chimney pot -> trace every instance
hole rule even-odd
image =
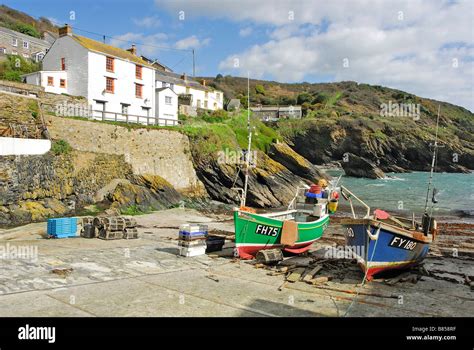
[[[202,85],[205,86],[206,86],[206,81],[204,78],[202,81]]]
[[[72,34],[72,28],[68,24],[64,24],[66,25],[58,29],[59,37],[67,36],[67,35],[71,36]]]
[[[126,50],[130,52],[134,55],[138,54],[137,53],[136,49],[136,45],[134,44],[132,44],[131,48],[130,48]]]

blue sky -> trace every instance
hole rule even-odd
[[[318,82],[352,80],[363,83],[378,84],[407,91],[422,96],[452,102],[474,111],[474,30],[473,23],[474,1],[464,0],[336,0],[332,1],[312,0],[138,0],[133,1],[89,0],[80,1],[52,0],[32,1],[21,0],[4,2],[9,6],[36,17],[44,16],[60,23],[68,23],[77,28],[76,33],[100,40],[100,36],[82,32],[78,29],[104,34],[116,39],[107,39],[108,43],[123,47],[130,46],[129,42],[144,43],[153,46],[138,46],[139,53],[158,59],[178,72],[192,73],[192,61],[190,51],[157,49],[154,45],[187,50],[195,47],[197,75],[214,77],[217,73],[246,76],[249,71],[251,77],[284,82]],[[75,19],[70,19],[70,11],[74,11]]]

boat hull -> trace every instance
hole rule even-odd
[[[398,230],[387,225],[383,225],[376,221],[372,220],[360,221],[359,222],[350,224],[343,224],[346,228],[346,245],[350,249],[369,280],[375,275],[388,270],[403,269],[419,264],[425,257],[429,251],[430,239],[419,234],[409,234],[406,230]],[[366,230],[370,230],[371,235],[378,237],[372,240]]]
[[[298,238],[294,245],[290,246],[284,246],[280,243],[283,220],[281,220],[252,213],[236,210],[234,213],[235,237],[236,252],[241,259],[253,259],[259,250],[279,248],[285,251],[297,254],[303,253],[309,250],[311,245],[321,237],[329,222],[329,216],[327,215],[316,221],[310,222],[298,223]]]

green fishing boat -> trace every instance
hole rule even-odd
[[[248,148],[245,154],[245,175],[244,188],[235,189],[241,192],[240,207],[234,209],[234,217],[236,256],[245,259],[253,259],[259,250],[278,248],[288,252],[297,254],[305,252],[310,249],[311,245],[322,236],[324,231],[329,226],[329,213],[336,211],[338,194],[328,188],[322,192],[319,185],[306,186],[297,188],[295,196],[285,211],[259,214],[254,209],[246,207],[246,201],[248,185],[249,169],[253,163],[251,150],[252,130],[250,123],[250,106],[248,110]],[[248,99],[248,107],[251,103]],[[318,190],[313,191],[313,187]]]
[[[294,209],[280,212],[261,214],[252,213],[245,210],[238,209],[234,210],[235,242],[237,255],[244,259],[250,259],[254,258],[257,252],[263,249],[271,249],[278,248],[288,252],[299,254],[307,251],[314,242],[320,238],[329,224],[329,214],[327,213],[319,217],[312,216],[312,212]],[[297,232],[295,242],[290,245],[285,245],[281,240],[285,222],[296,222]]]

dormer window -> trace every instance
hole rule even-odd
[[[142,69],[143,67],[139,65],[136,65],[136,79],[142,79]]]
[[[106,59],[106,70],[109,72],[114,72],[114,58],[110,57],[107,56]]]

